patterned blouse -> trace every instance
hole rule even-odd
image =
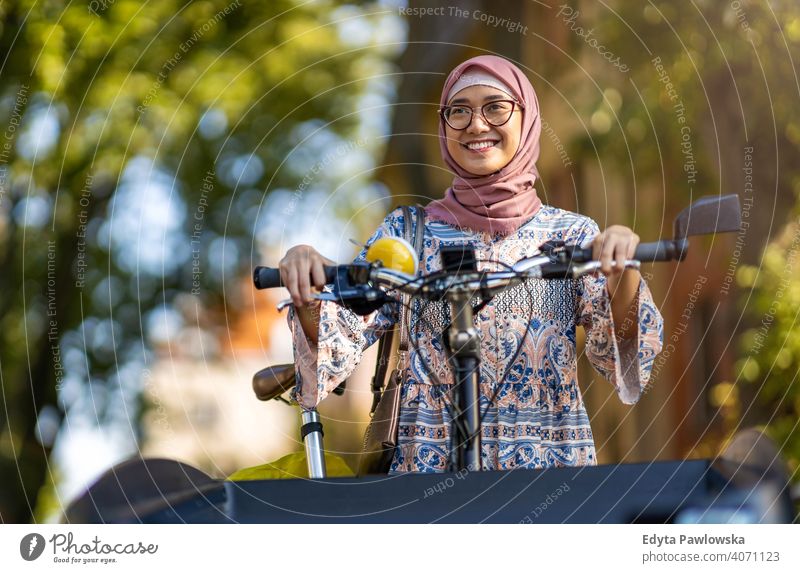
[[[480,386],[482,422],[482,462],[483,470],[596,465],[595,447],[589,421],[577,380],[576,326],[583,326],[586,332],[586,355],[593,366],[614,385],[622,403],[636,403],[649,379],[651,367],[662,346],[663,322],[645,281],[641,279],[637,295],[638,335],[617,340],[604,276],[600,273],[575,279],[553,280],[531,279],[494,297],[474,318],[481,337]],[[442,330],[449,321],[447,302],[413,301],[411,314],[409,364],[402,387],[398,445],[389,472],[446,472],[451,444],[449,394],[454,380],[443,345]],[[287,317],[292,331],[299,380],[292,396],[303,408],[312,409],[353,372],[366,349],[398,320],[398,304],[388,304],[364,318],[329,301],[321,303],[318,345],[310,343],[292,309]],[[532,255],[542,243],[553,239],[587,247],[600,229],[591,218],[545,205],[518,231],[505,237],[461,229],[442,222],[426,221],[420,272],[427,274],[441,269],[440,247],[468,242],[474,246],[479,269],[499,270],[496,260],[509,265]],[[403,237],[405,224],[401,208],[388,215],[367,245],[386,235]],[[365,250],[356,259],[364,260]]]

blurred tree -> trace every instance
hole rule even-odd
[[[246,280],[250,263],[271,246],[264,244],[302,230],[301,204],[315,194],[341,184],[325,208],[328,214],[345,217],[370,200],[369,159],[379,145],[377,132],[364,128],[363,106],[385,104],[373,85],[391,70],[385,62],[398,45],[376,49],[376,35],[389,11],[376,4],[327,1],[300,4],[287,0],[251,3],[238,0],[136,2],[128,0],[96,0],[72,3],[7,0],[0,3],[0,258],[0,380],[2,387],[0,422],[0,522],[28,522],[49,472],[48,458],[63,422],[109,427],[109,440],[120,433],[135,441],[141,391],[154,344],[173,349],[176,331],[188,321],[199,328],[224,324],[224,314],[240,312],[244,303],[225,282]],[[264,210],[265,192],[280,189],[285,209],[270,220]],[[214,354],[213,344],[194,351]]]
[[[739,339],[740,358],[737,363],[736,382],[742,381],[755,391],[756,399],[753,418],[760,424],[781,449],[794,481],[800,481],[800,382],[797,377],[800,372],[800,268],[800,223],[796,217],[766,249],[760,266],[744,266],[739,269],[736,279],[748,291],[741,299],[741,304],[753,324]],[[726,424],[726,437],[730,437],[737,429],[743,407],[738,384],[724,383],[714,389],[717,405]]]
[[[603,20],[602,34],[607,46],[631,68],[630,73],[609,76],[614,82],[604,82],[602,96],[584,113],[590,117],[591,140],[600,150],[598,159],[613,166],[613,158],[626,158],[616,170],[625,188],[640,189],[626,209],[643,229],[660,228],[667,235],[673,214],[702,195],[736,193],[741,197],[743,225],[739,233],[695,243],[699,248],[668,277],[662,268],[662,280],[672,282],[662,310],[667,317],[666,338],[676,335],[675,368],[668,368],[665,379],[674,389],[669,398],[675,413],[673,425],[680,456],[690,452],[707,456],[717,453],[728,433],[763,418],[765,402],[750,389],[730,384],[735,377],[736,339],[756,317],[737,306],[738,294],[734,273],[742,263],[757,264],[770,239],[781,232],[794,205],[800,182],[800,122],[794,112],[800,93],[796,63],[800,53],[800,5],[786,0],[776,2],[741,1],[722,4],[702,0],[682,7],[673,2],[611,3],[609,11],[585,4],[587,18],[597,13]],[[586,47],[586,58],[599,57]],[[730,406],[735,396],[742,408]]]
[[[399,104],[383,176],[395,195],[441,196],[451,180],[440,159],[434,111],[446,73],[466,57],[493,52],[520,62],[538,93],[543,123],[538,189],[546,202],[589,215],[603,227],[616,223],[631,225],[645,241],[670,236],[673,217],[693,200],[708,194],[739,193],[747,226],[739,234],[694,241],[688,260],[678,265],[657,265],[645,269],[666,321],[665,337],[677,336],[673,348],[654,369],[653,393],[630,413],[626,410],[596,417],[596,436],[605,460],[684,456],[705,434],[716,435],[720,424],[712,388],[734,378],[735,336],[747,319],[737,313],[734,271],[743,262],[756,263],[771,236],[781,229],[795,200],[800,160],[800,124],[795,110],[800,92],[796,64],[800,59],[800,8],[793,0],[724,2],[701,0],[686,4],[672,1],[635,2],[594,0],[530,2],[471,0],[462,7],[468,14],[450,12],[445,18],[408,18],[410,44],[400,63],[405,73],[398,92]],[[593,406],[615,409],[602,385],[590,384],[586,396]],[[494,24],[490,22],[520,22],[524,29]],[[431,2],[411,0],[411,7],[432,6]],[[593,378],[584,369],[581,379]],[[750,160],[750,173],[742,171]],[[754,412],[745,408],[742,417]]]

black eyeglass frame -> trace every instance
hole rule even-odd
[[[522,103],[512,99],[500,99],[487,102],[476,108],[460,104],[451,106],[445,106],[439,109],[438,113],[441,119],[452,129],[459,131],[466,130],[471,124],[475,116],[474,109],[480,109],[480,113],[482,118],[487,124],[495,127],[499,127],[506,124],[510,119],[517,108],[524,111],[525,107]],[[510,111],[506,120],[498,124],[493,123],[488,120],[484,112],[484,107],[499,103],[512,103],[512,110]],[[452,108],[460,108],[469,109],[471,115],[468,123],[462,128],[456,128],[448,121],[445,114],[447,110]]]

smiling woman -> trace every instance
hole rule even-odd
[[[629,228],[613,226],[601,233],[592,219],[543,204],[535,191],[541,127],[538,99],[527,77],[514,64],[496,56],[481,56],[462,63],[451,72],[443,88],[439,106],[439,139],[443,160],[455,176],[444,197],[425,206],[424,241],[420,259],[421,275],[442,270],[441,251],[446,247],[469,245],[474,249],[478,270],[494,270],[535,254],[544,242],[558,240],[584,247],[591,245],[604,273],[572,280],[533,280],[495,296],[474,318],[481,342],[480,383],[482,469],[534,468],[596,464],[596,456],[589,420],[577,382],[576,326],[586,329],[586,354],[594,366],[615,386],[623,403],[636,403],[648,381],[654,358],[661,350],[662,320],[638,271],[621,271],[620,261],[631,257],[639,239]],[[398,321],[398,307],[391,303],[363,318],[333,302],[315,302],[312,289],[325,285],[324,264],[332,264],[307,245],[291,248],[281,262],[281,276],[295,303],[288,317],[293,336],[298,382],[292,397],[305,409],[312,409],[354,371],[365,349]],[[443,338],[450,313],[445,303],[416,304],[411,310],[411,348],[401,384],[397,443],[389,472],[446,472],[452,451],[450,392],[454,383]],[[400,208],[389,214],[366,246],[384,237],[403,237],[408,226],[414,231],[423,219],[413,212],[407,218]],[[356,260],[365,260],[366,248]]]

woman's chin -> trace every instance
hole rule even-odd
[[[486,160],[474,159],[458,161],[460,166],[467,171],[476,175],[488,175],[500,169],[503,165],[496,165],[498,161],[492,161],[487,158]]]

